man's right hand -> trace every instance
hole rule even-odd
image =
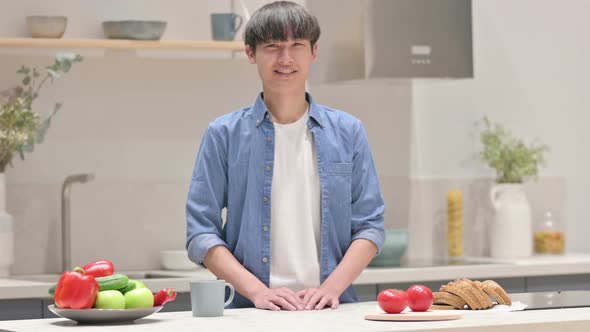
[[[261,309],[266,309],[274,311],[278,311],[282,309],[293,311],[304,309],[301,299],[298,298],[295,292],[287,288],[281,288],[273,289],[267,288],[257,293],[253,300],[255,307]]]

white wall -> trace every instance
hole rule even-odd
[[[504,124],[517,135],[529,140],[536,138],[549,145],[551,152],[547,155],[548,167],[542,171],[541,176],[564,176],[567,183],[564,218],[567,224],[567,245],[569,251],[590,252],[590,243],[585,239],[590,230],[590,212],[587,201],[590,184],[590,156],[587,152],[590,135],[586,129],[590,116],[590,64],[590,41],[587,34],[590,29],[590,2],[585,0],[573,0],[565,2],[527,0],[523,1],[495,1],[473,0],[473,23],[475,79],[450,81],[415,81],[413,85],[414,142],[412,176],[416,178],[457,178],[491,176],[492,172],[469,158],[480,148],[473,141],[473,123],[487,115],[493,120]],[[564,197],[555,197],[556,202]]]
[[[60,186],[66,176],[74,173],[93,172],[96,180],[85,184],[75,184],[72,190],[72,264],[82,264],[98,257],[111,259],[119,270],[159,268],[159,250],[184,248],[185,226],[185,201],[195,156],[205,127],[216,117],[254,102],[260,87],[256,68],[242,59],[201,59],[203,54],[192,52],[139,52],[149,57],[136,57],[133,52],[83,50],[87,57],[66,76],[44,90],[34,106],[40,112],[49,111],[54,101],[64,101],[64,106],[53,122],[45,142],[8,170],[8,210],[16,219],[16,261],[13,273],[58,272],[60,257]],[[168,27],[163,39],[208,39],[210,35],[209,12],[229,10],[230,1],[85,1],[67,0],[51,1],[28,0],[19,2],[3,1],[0,16],[0,35],[14,37],[27,36],[23,17],[33,14],[64,14],[71,18],[65,38],[85,37],[101,38],[100,21],[107,19],[139,18],[168,20]],[[341,108],[359,117],[366,125],[381,178],[384,194],[389,207],[407,198],[408,147],[409,89],[406,84],[398,86],[312,86],[311,91],[318,102]],[[41,67],[50,64],[52,50],[0,50],[0,90],[9,87],[17,81],[16,69],[22,64]],[[389,225],[406,226],[406,203],[390,211]],[[266,1],[247,1],[251,12]]]

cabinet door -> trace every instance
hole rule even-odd
[[[526,278],[527,280],[527,292],[559,291],[562,290],[590,290],[590,274],[582,274],[578,275],[547,276],[531,277]]]
[[[41,303],[41,299],[15,299],[11,300],[0,300],[0,320],[32,319],[37,319],[42,318]]]
[[[359,299],[359,301],[363,302],[376,301],[377,297],[377,285],[354,285],[353,287],[355,290]]]
[[[175,300],[171,302],[166,303],[163,309],[159,312],[164,312],[187,311],[191,311],[190,293],[186,292],[182,292],[184,293],[177,293],[177,296]]]
[[[48,309],[48,306],[54,304],[54,299],[52,298],[43,298],[42,301],[42,318],[60,318],[60,317],[56,315]]]

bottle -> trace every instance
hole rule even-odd
[[[447,234],[448,256],[450,261],[462,260],[464,257],[464,218],[463,199],[462,192],[457,189],[452,189],[447,192]]]
[[[538,254],[563,254],[565,250],[565,234],[563,230],[563,227],[551,211],[546,211],[543,216],[536,225],[534,235],[534,251]]]

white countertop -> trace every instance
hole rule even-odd
[[[361,302],[363,303],[343,304],[337,310],[327,309],[316,311],[299,311],[295,312],[283,311],[275,312],[256,309],[227,309],[222,317],[196,318],[189,312],[157,313],[132,323],[108,325],[109,331],[244,331],[336,331],[340,332],[353,331],[413,331],[420,330],[455,331],[497,331],[508,332],[519,331],[552,332],[557,330],[566,331],[590,331],[590,308],[585,308],[507,312],[497,312],[475,311],[471,313],[465,313],[461,319],[449,321],[415,322],[385,322],[364,320],[364,314],[377,312],[376,302]],[[61,331],[70,327],[77,326],[75,322],[62,318],[50,319],[0,321],[0,329],[15,331]],[[76,330],[103,331],[106,326],[80,325]]]
[[[452,265],[429,267],[375,268],[366,268],[353,284],[375,284],[403,282],[449,280],[460,278],[478,279],[483,278],[502,278],[583,274],[590,274],[590,254],[568,254],[563,256],[546,255],[520,259],[504,260],[485,258],[468,258],[468,260],[486,261],[491,264],[473,265]]]
[[[354,285],[433,281],[442,280],[450,280],[458,278],[469,278],[473,279],[523,277],[580,274],[590,274],[590,254],[570,254],[563,256],[538,256],[525,259],[501,261],[488,259],[492,264],[474,265],[455,265],[427,267],[366,268],[353,283]],[[16,276],[9,279],[0,279],[0,299],[36,298],[49,297],[48,290],[54,282],[38,282],[26,280],[27,276]],[[140,279],[154,292],[166,287],[173,287],[179,292],[189,292],[189,280],[206,279],[214,279],[214,275],[205,269],[198,269],[194,271],[134,271],[129,273],[145,272],[175,276],[178,278],[166,278]],[[117,273],[127,273],[122,270]],[[486,260],[481,257],[477,260]]]

